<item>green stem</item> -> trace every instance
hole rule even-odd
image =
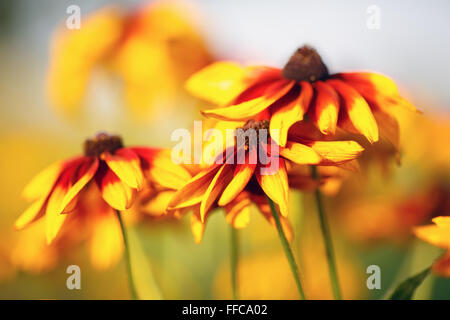
[[[329,270],[331,284],[332,286],[333,295],[336,300],[341,300],[341,291],[338,279],[337,271],[334,252],[332,242],[330,230],[327,221],[323,206],[322,195],[319,189],[316,189],[315,194],[320,224],[322,234],[325,246],[326,253]],[[315,179],[318,179],[318,174],[316,166],[312,166],[312,174]]]
[[[276,226],[282,246],[284,250],[285,254],[290,266],[292,273],[294,277],[297,288],[300,295],[301,299],[306,300],[304,292],[301,284],[297,265],[290,246],[283,229],[281,223],[277,210],[272,200],[267,196],[267,200],[271,209],[271,212],[276,224]]]
[[[239,244],[238,231],[232,226],[230,226],[230,231],[231,229],[230,236],[231,240],[230,247],[230,259],[231,277],[233,300],[238,300],[238,294],[237,275],[237,271],[239,255]]]
[[[137,300],[138,299],[136,290],[135,285],[133,279],[131,264],[130,252],[129,247],[128,241],[127,232],[122,219],[120,211],[116,210],[117,217],[120,225],[123,238],[124,247],[125,251],[125,256],[127,272],[128,280],[129,281],[130,293],[133,300]]]

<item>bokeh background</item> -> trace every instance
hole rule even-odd
[[[338,255],[338,266],[345,298],[383,298],[394,284],[429,265],[442,251],[413,238],[411,232],[412,226],[429,222],[434,215],[449,215],[450,119],[450,68],[447,62],[450,55],[450,21],[448,17],[450,2],[445,0],[421,1],[283,1],[193,0],[185,4],[191,9],[183,12],[203,39],[213,60],[234,60],[245,63],[262,63],[281,67],[298,46],[307,43],[317,48],[331,72],[362,70],[373,70],[388,75],[396,81],[402,94],[423,111],[423,115],[406,115],[404,120],[402,165],[398,166],[390,157],[368,160],[363,171],[348,178],[339,191],[329,193],[326,204],[330,217]],[[18,244],[25,235],[12,229],[14,221],[27,206],[20,194],[27,181],[52,162],[80,153],[83,141],[99,131],[120,133],[128,145],[151,145],[169,148],[175,144],[170,139],[171,132],[178,128],[191,128],[194,119],[200,119],[199,109],[201,103],[183,94],[153,104],[151,113],[136,118],[122,100],[121,81],[102,71],[92,73],[82,108],[82,115],[68,116],[50,102],[45,91],[51,39],[54,32],[68,17],[66,10],[69,5],[79,5],[83,17],[111,3],[118,4],[126,10],[135,10],[148,1],[5,0],[0,2],[0,189],[0,299],[125,299],[129,298],[123,261],[106,270],[93,269],[83,244],[41,266],[45,250],[38,245],[27,248],[36,260],[26,263],[17,258]],[[170,299],[231,299],[229,275],[229,229],[219,211],[209,221],[203,243],[194,245],[187,218],[177,222],[160,220],[133,226],[133,232],[142,247],[140,258],[153,273],[155,297]],[[275,230],[255,212],[248,228],[239,232],[241,241],[240,292],[242,298],[261,299],[297,299],[296,291]],[[294,193],[291,199],[292,211],[291,221],[297,233],[294,247],[302,266],[307,295],[317,298],[331,298],[323,248],[320,240],[314,205],[310,196]],[[416,297],[424,299],[450,299],[450,280],[432,275],[418,291]],[[72,264],[80,265],[82,273],[82,290],[66,289],[66,267]],[[368,290],[366,268],[373,264],[380,266],[382,274],[382,289]],[[380,29],[371,29],[366,24],[372,13],[367,9],[375,4],[380,11]],[[381,148],[388,156],[393,150]]]

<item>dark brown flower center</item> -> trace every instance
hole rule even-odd
[[[236,144],[238,148],[244,145],[247,151],[250,145],[255,146],[261,142],[260,139],[267,139],[269,136],[269,120],[254,121],[256,120],[248,120],[244,126],[236,129]],[[264,137],[262,137],[262,130],[266,131]]]
[[[323,62],[320,56],[315,49],[305,45],[297,50],[290,58],[288,62],[284,67],[282,73],[284,78],[299,81],[307,81],[311,82],[325,78],[329,75],[328,70],[326,66]]]
[[[103,152],[107,151],[111,153],[115,152],[118,149],[122,148],[123,146],[122,140],[120,136],[114,135],[109,135],[105,133],[98,133],[95,137],[91,139],[87,139],[84,144],[84,153],[86,156],[99,157]]]

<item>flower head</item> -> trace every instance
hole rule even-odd
[[[168,210],[195,209],[191,221],[192,227],[196,241],[200,242],[205,226],[205,222],[211,210],[217,207],[225,207],[227,221],[235,227],[244,227],[249,222],[249,207],[252,202],[256,204],[269,222],[274,223],[266,197],[270,198],[279,208],[282,224],[287,228],[287,222],[284,218],[288,215],[289,207],[289,193],[288,168],[293,163],[299,165],[333,165],[338,166],[354,160],[364,149],[354,141],[320,141],[316,136],[324,136],[308,123],[299,123],[292,127],[285,147],[281,147],[274,141],[269,133],[269,122],[265,119],[243,122],[230,122],[227,128],[221,121],[216,124],[222,130],[234,128],[235,140],[219,153],[212,165],[203,169],[181,188],[174,195],[168,206]],[[317,187],[319,183],[310,176],[303,176],[297,175],[296,186],[302,186],[306,188]]]
[[[260,66],[243,67],[229,62],[216,62],[195,74],[187,81],[187,89],[196,96],[217,104],[219,108],[203,111],[204,115],[224,120],[248,120],[264,112],[269,114],[271,132],[277,130],[280,136],[274,138],[281,147],[286,146],[289,128],[295,123],[302,120],[307,116],[323,134],[330,135],[335,134],[338,127],[347,131],[365,136],[370,143],[378,141],[379,132],[398,148],[398,121],[394,111],[398,106],[416,110],[411,104],[401,97],[393,81],[380,74],[364,72],[329,74],[328,69],[315,49],[304,45],[294,53],[283,69]]]
[[[169,175],[164,173],[163,166],[156,160],[161,150],[143,147],[125,148],[119,136],[112,136],[104,133],[100,133],[92,139],[86,141],[84,147],[84,155],[67,160],[58,162],[46,169],[33,179],[26,187],[23,193],[24,197],[35,202],[15,221],[15,228],[20,229],[45,216],[47,243],[52,242],[69,216],[79,217],[84,216],[95,224],[95,217],[102,217],[114,214],[114,210],[125,210],[131,207],[136,196],[137,191],[142,189],[146,183],[144,175],[149,175],[151,181],[156,181],[151,177],[156,175],[153,170],[157,170],[158,181],[164,180]],[[174,185],[177,176],[172,174],[170,179],[166,179],[165,185]]]

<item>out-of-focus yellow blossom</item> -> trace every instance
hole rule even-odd
[[[162,98],[171,99],[180,92],[179,88],[188,76],[211,62],[211,56],[202,38],[188,17],[192,9],[184,3],[169,1],[159,1],[130,12],[117,7],[107,7],[99,10],[84,18],[80,29],[70,30],[62,26],[55,34],[52,41],[48,79],[48,94],[53,104],[67,111],[74,111],[81,103],[94,68],[105,68],[123,80],[125,101],[133,110],[145,115],[155,101]]]

